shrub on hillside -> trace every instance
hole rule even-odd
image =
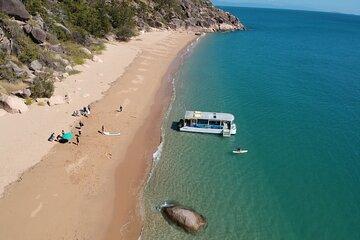
[[[132,36],[134,36],[134,32],[133,28],[132,28],[128,26],[120,26],[122,27],[118,27],[115,31],[116,38],[121,41],[129,41]]]
[[[84,0],[62,0],[62,6],[65,10],[71,23],[74,25],[82,28],[91,34],[97,37],[102,37],[110,31],[111,27],[109,19],[107,15],[106,8],[106,4],[105,0],[88,1]]]
[[[34,81],[30,87],[31,93],[31,97],[34,98],[41,98],[45,97],[46,98],[50,98],[52,95],[54,91],[54,84],[52,79],[51,79],[49,74],[44,75],[40,76],[39,76],[34,79]]]
[[[10,21],[6,19],[1,19],[1,23],[7,31],[11,38],[12,39],[14,48],[18,58],[21,62],[25,63],[29,63],[34,60],[39,58],[40,56],[41,51],[40,47],[35,44],[22,30],[18,25],[18,24]]]
[[[70,58],[70,59],[73,63],[77,65],[85,63],[85,59],[87,59],[91,58],[91,56],[85,53],[81,48],[82,46],[72,42],[67,42],[63,44],[66,53]]]
[[[44,6],[46,3],[46,1],[42,0],[22,0],[27,10],[28,10],[31,15],[36,15],[36,13],[40,13],[40,14],[45,12],[46,11],[44,7]]]

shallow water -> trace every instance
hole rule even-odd
[[[176,98],[164,125],[165,140],[161,157],[144,192],[145,224],[142,239],[235,239],[360,239],[360,20],[359,16],[314,12],[241,8],[226,8],[242,19],[250,31],[243,32],[208,34],[197,46],[181,68],[176,83]],[[229,112],[235,115],[239,134],[230,138],[203,134],[181,133],[171,129],[172,123],[182,117],[185,110]],[[208,218],[208,227],[196,237],[169,226],[155,208],[165,200],[174,200],[197,210]],[[249,149],[249,153],[242,156],[231,154],[232,150],[239,145]]]

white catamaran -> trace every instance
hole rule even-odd
[[[206,133],[221,134],[225,137],[229,137],[232,135],[236,134],[236,125],[234,121],[234,115],[227,113],[205,112],[195,111],[186,111],[184,119],[181,119],[178,124],[179,131],[189,132]]]

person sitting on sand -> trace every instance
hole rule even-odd
[[[79,111],[77,110],[75,110],[72,115],[73,116],[75,117],[79,116]]]
[[[120,112],[122,112],[123,108],[120,104],[119,111]]]
[[[83,121],[79,121],[79,124],[80,128],[84,126],[85,125],[81,122]]]
[[[53,142],[55,139],[55,133],[52,133],[49,138],[48,141]]]
[[[64,135],[65,133],[64,129],[63,131],[62,129],[61,134]]]

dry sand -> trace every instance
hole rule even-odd
[[[114,81],[123,74],[127,66],[135,59],[136,55],[140,53],[140,48],[136,48],[123,43],[111,43],[106,45],[107,48],[101,56],[97,56],[102,60],[97,62],[89,61],[84,65],[76,67],[81,73],[69,77],[62,82],[55,83],[56,89],[54,95],[69,95],[71,99],[70,103],[51,107],[47,106],[40,106],[35,103],[30,106],[30,111],[23,114],[10,114],[0,117],[0,128],[1,132],[0,141],[0,197],[4,190],[5,186],[18,179],[23,172],[37,163],[47,154],[54,144],[46,141],[52,132],[60,133],[62,129],[67,130],[71,130],[71,125],[76,119],[70,115],[72,112],[97,100],[103,97],[103,92],[109,89],[110,83]]]
[[[19,181],[9,186],[0,202],[0,239],[138,239],[141,228],[141,221],[138,197],[152,161],[152,155],[160,141],[160,129],[163,115],[170,98],[171,87],[169,81],[164,77],[179,52],[195,39],[194,34],[174,32],[153,32],[144,35],[128,43],[111,45],[102,57],[103,63],[89,63],[89,69],[74,77],[84,90],[90,80],[96,80],[99,73],[103,74],[103,79],[108,73],[110,83],[112,76],[124,74],[112,86],[101,100],[92,105],[92,114],[87,118],[80,119],[84,122],[79,146],[72,144],[56,144],[53,148],[45,141],[52,129],[58,130],[63,128],[77,130],[69,125],[74,119],[68,117],[74,108],[86,105],[84,101],[80,103],[72,96],[73,102],[45,110],[36,108],[23,115],[14,117],[6,126],[13,129],[4,129],[9,139],[1,139],[0,152],[6,159],[0,158],[1,165],[12,166],[6,171],[1,170],[2,180],[14,180],[14,176],[39,161],[39,157],[51,148],[50,152],[39,163],[23,174]],[[108,131],[122,132],[120,136],[109,137],[97,133],[103,124]],[[15,118],[25,118],[31,122],[26,125],[28,129],[17,130],[17,124],[22,127],[23,122]],[[82,94],[89,91],[90,97],[97,94],[89,89],[79,94],[79,101],[83,100]],[[121,104],[125,110],[120,113],[115,111]],[[22,131],[35,137],[23,136]],[[108,82],[103,81],[105,90]],[[95,71],[88,75],[84,74],[89,71]],[[18,163],[9,165],[12,160]],[[51,112],[51,118],[45,112]],[[58,109],[58,114],[52,112]],[[98,81],[93,87],[97,87]],[[32,112],[38,111],[38,115]],[[61,122],[58,118],[64,118]]]

